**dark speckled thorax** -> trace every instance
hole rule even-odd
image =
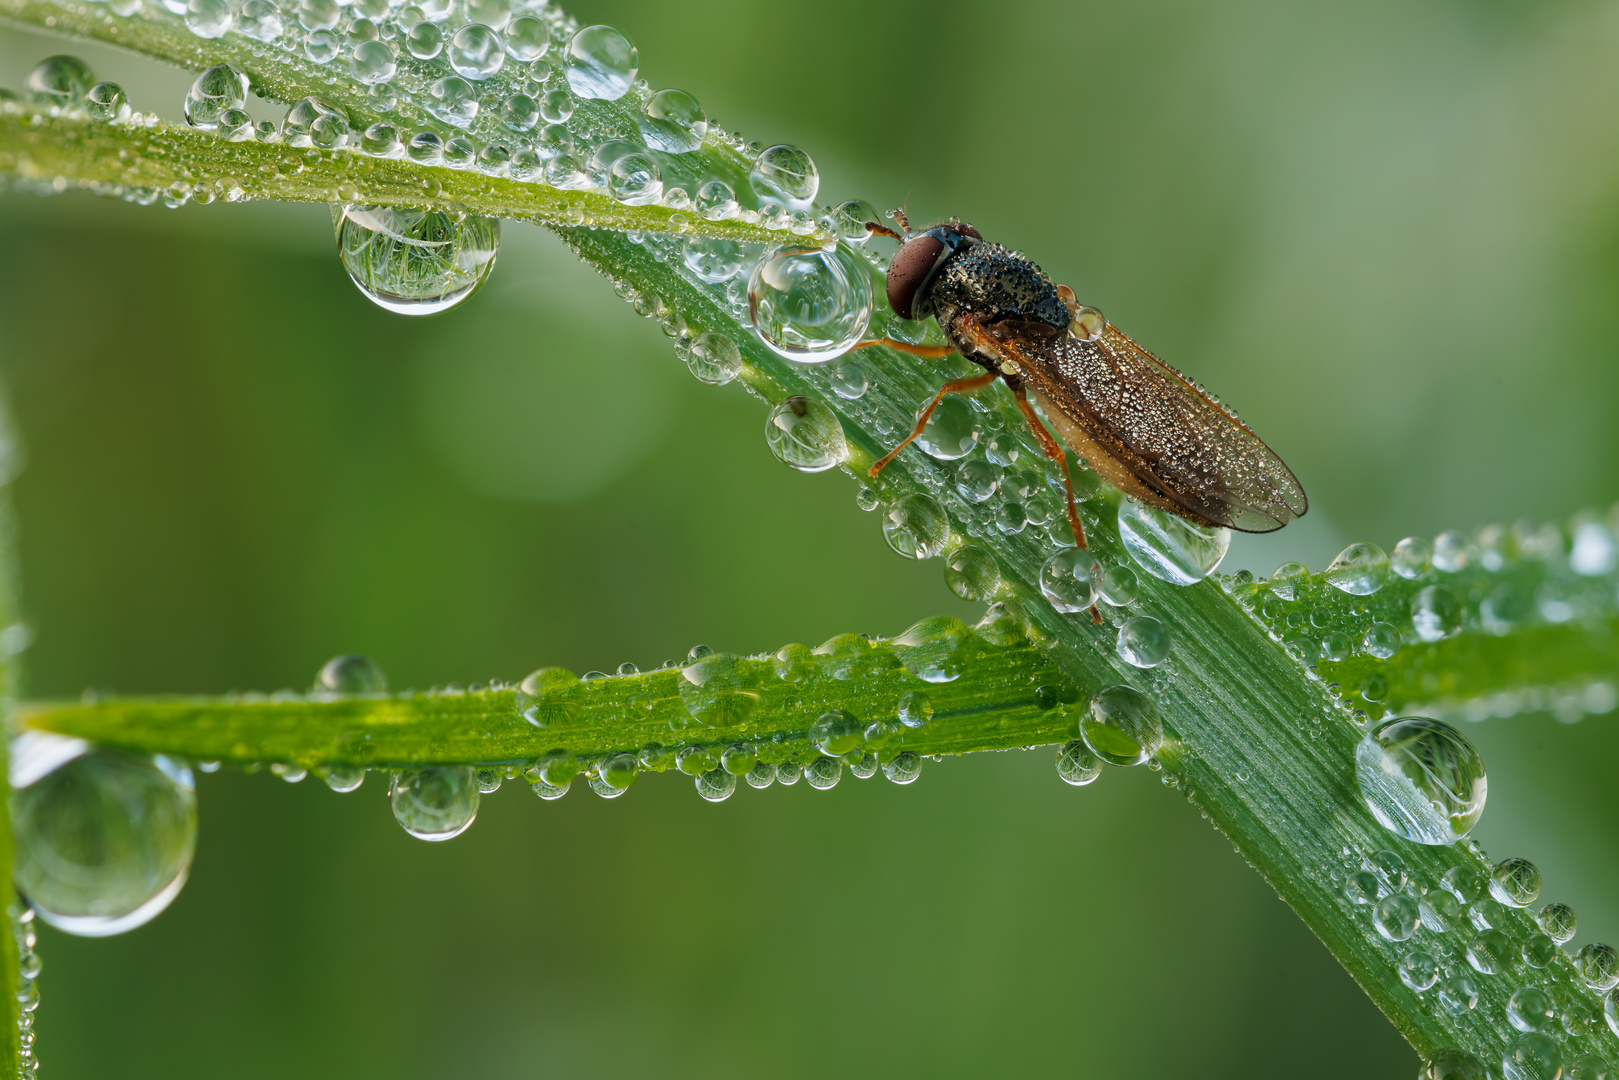
[[[949,257],[929,284],[928,304],[936,311],[943,306],[992,318],[1012,316],[1043,321],[1058,329],[1066,329],[1071,317],[1055,286],[1039,267],[1024,256],[997,243],[980,242],[967,245]]]

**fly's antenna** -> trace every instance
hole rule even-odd
[[[866,222],[864,226],[869,233],[887,237],[903,243],[905,237],[898,233],[876,222]]]
[[[897,208],[890,212],[890,217],[899,224],[907,236],[913,231],[908,219],[905,209],[903,208]]]

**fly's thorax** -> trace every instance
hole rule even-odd
[[[952,255],[942,266],[929,284],[929,304],[940,311],[957,309],[992,318],[1014,316],[1041,321],[1058,328],[1066,328],[1070,320],[1069,313],[1056,287],[1037,265],[1022,255],[996,243],[982,243],[970,246]]]

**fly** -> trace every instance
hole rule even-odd
[[[940,346],[915,345],[886,338],[859,342],[854,348],[882,345],[920,357],[938,359],[956,352],[985,369],[983,374],[947,382],[922,411],[911,434],[868,472],[873,478],[919,435],[939,402],[949,394],[973,392],[999,380],[1006,383],[1046,455],[1059,465],[1067,493],[1067,516],[1079,549],[1087,548],[1063,446],[1085,459],[1102,478],[1144,503],[1200,525],[1262,534],[1279,529],[1308,510],[1307,498],[1295,475],[1269,447],[1231,412],[1111,324],[1094,308],[1080,304],[1070,287],[1055,284],[1026,256],[985,240],[972,225],[951,222],[914,232],[902,209],[891,212],[903,235],[872,221],[866,230],[900,241],[886,274],[887,299],[895,314],[905,319],[935,318],[948,343]],[[1032,394],[1057,435],[1046,429],[1029,401]]]

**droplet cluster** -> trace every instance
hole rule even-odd
[[[19,1076],[26,1080],[34,1080],[38,1075],[38,1057],[35,1049],[36,1035],[34,1028],[35,1014],[39,1004],[39,993],[36,981],[43,967],[36,950],[35,913],[31,908],[13,906],[8,911],[9,922],[14,935],[18,957],[18,979],[15,989],[16,1000],[18,1004]]]

